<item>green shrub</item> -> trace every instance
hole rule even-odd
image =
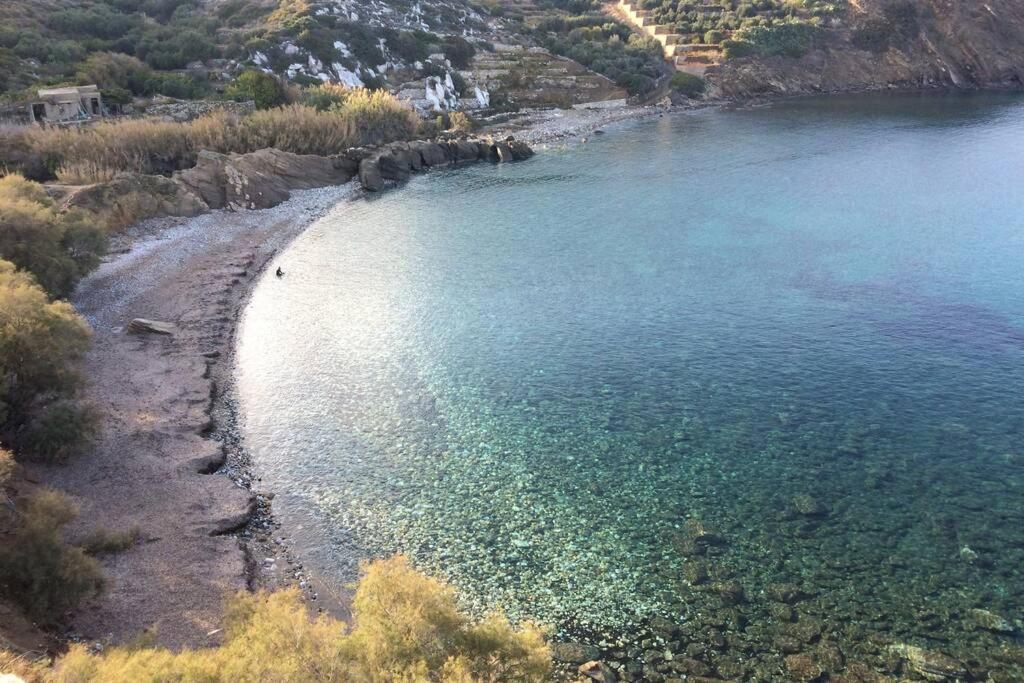
[[[500,615],[475,624],[457,609],[452,589],[413,571],[402,558],[366,564],[353,601],[351,629],[324,614],[311,618],[297,591],[238,595],[229,603],[225,623],[226,642],[219,648],[173,653],[164,649],[114,648],[96,656],[79,644],[57,663],[52,680],[67,683],[191,680],[208,682],[269,681],[303,683],[307,681],[370,682],[431,680],[464,683],[471,681],[544,681],[550,677],[551,658],[540,631],[530,624],[517,631]]]
[[[88,347],[90,332],[86,323],[67,302],[59,301],[52,302],[29,274],[17,270],[10,262],[0,260],[0,431],[7,443],[16,442],[19,432],[31,419],[38,409],[53,400],[74,397],[82,385],[77,366]]]
[[[753,46],[757,53],[767,56],[781,56],[795,58],[801,57],[809,51],[817,37],[819,29],[811,25],[802,23],[789,23],[770,27],[761,26],[744,29],[737,34],[738,39],[747,42]]]
[[[90,55],[78,68],[77,80],[83,84],[96,84],[103,90],[114,88],[124,88],[137,95],[148,94],[147,83],[153,76],[153,71],[149,66],[133,56],[108,52],[98,52]]]
[[[301,100],[304,105],[322,112],[343,104],[346,100],[351,90],[339,84],[324,83],[304,89],[301,95]]]
[[[55,491],[41,491],[25,502],[22,509],[15,513],[14,528],[6,552],[0,555],[0,593],[21,606],[30,616],[44,623],[54,623],[68,609],[74,606],[84,598],[101,593],[105,583],[99,564],[84,553],[82,549],[65,544],[61,538],[61,529],[76,517],[77,509],[67,497]]]
[[[31,417],[18,437],[19,451],[22,459],[50,463],[64,463],[93,440],[97,431],[98,417],[91,407],[72,400],[61,400],[48,403],[38,408]]]
[[[726,58],[738,58],[750,56],[756,54],[757,50],[751,43],[745,41],[728,39],[722,42],[723,54]]]
[[[699,97],[705,92],[706,84],[704,80],[698,76],[682,71],[674,73],[671,80],[671,86],[674,91],[691,98]]]
[[[60,297],[68,295],[81,277],[96,267],[105,248],[105,239],[102,229],[90,222],[88,217],[80,212],[58,213],[42,188],[18,175],[13,174],[0,178],[0,257],[33,274],[37,281],[53,296]]]
[[[233,99],[240,100],[252,100],[258,109],[267,109],[283,105],[286,101],[286,91],[284,85],[277,77],[258,70],[248,70],[239,75],[236,79],[228,88],[226,94]]]
[[[725,38],[725,34],[719,30],[708,30],[703,37],[703,42],[707,44],[720,44]]]
[[[472,60],[476,53],[476,49],[474,45],[460,36],[446,36],[442,45],[442,49],[446,57],[456,69],[467,69],[471,66]]]

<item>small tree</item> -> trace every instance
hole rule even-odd
[[[36,413],[53,400],[73,397],[80,389],[81,379],[76,366],[89,345],[90,331],[85,322],[66,301],[51,301],[30,275],[16,270],[12,263],[0,260],[0,433],[5,434],[5,441],[18,443],[23,429],[31,423]]]
[[[104,578],[98,563],[79,548],[65,544],[61,538],[61,529],[77,516],[77,508],[67,497],[57,491],[47,490],[34,495],[15,516],[13,533],[9,547],[0,557],[0,590],[17,603],[32,617],[45,623],[54,623],[68,609],[87,596],[99,594],[104,589]]]
[[[685,72],[680,71],[673,74],[671,81],[671,86],[673,90],[687,97],[692,98],[699,97],[704,93],[706,86],[705,81],[698,76]]]
[[[228,87],[227,94],[235,100],[252,100],[258,109],[267,109],[283,105],[287,102],[287,92],[285,87],[279,79],[271,74],[256,70],[248,70],[239,75],[237,79]]]
[[[33,274],[38,282],[54,297],[68,296],[80,278],[98,265],[106,240],[103,230],[81,212],[58,213],[41,186],[14,174],[0,178],[0,257]]]

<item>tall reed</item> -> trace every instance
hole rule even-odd
[[[418,121],[413,110],[388,93],[353,89],[342,101],[324,112],[298,103],[242,116],[220,112],[185,123],[148,120],[111,121],[84,128],[35,128],[0,132],[0,155],[6,149],[13,150],[10,159],[0,158],[0,167],[7,165],[13,170],[22,169],[33,175],[81,184],[104,181],[121,172],[166,174],[194,165],[198,151],[205,150],[226,153],[245,153],[269,147],[300,154],[332,155],[351,147],[407,139],[416,133]]]

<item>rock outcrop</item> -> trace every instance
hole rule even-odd
[[[430,141],[402,142],[389,144],[365,156],[359,164],[359,177],[362,187],[369,191],[378,191],[384,188],[388,181],[399,182],[406,180],[412,173],[421,171],[426,168],[484,160],[506,162],[529,159],[534,153],[529,146],[512,138],[500,142],[478,139],[443,141]]]
[[[223,154],[207,151],[200,152],[195,167],[175,173],[175,178],[202,198],[211,209],[228,208],[236,210],[269,208],[287,200],[291,190],[306,189],[347,183],[354,176],[358,166],[358,160],[345,155],[328,156],[300,155],[269,148],[246,154]]]
[[[896,34],[883,12],[890,3],[880,0],[862,0],[849,7],[845,30],[827,32],[807,54],[799,58],[775,57],[754,57],[729,59],[705,72],[712,95],[729,98],[766,94],[794,94],[900,88],[954,87],[961,88],[1003,87],[1020,88],[1024,83],[1024,4],[1016,0],[909,0],[903,33]],[[856,38],[871,26],[884,27],[894,34],[878,44],[869,46]]]

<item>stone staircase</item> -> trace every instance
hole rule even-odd
[[[638,9],[636,0],[618,0],[617,9],[633,25],[662,44],[666,59],[672,62],[677,70],[687,72],[701,77],[708,67],[720,62],[722,58],[722,46],[717,44],[708,44],[684,43],[684,37],[677,33],[669,26],[657,25],[650,10]],[[708,13],[722,12],[721,6],[703,5],[695,8]]]

